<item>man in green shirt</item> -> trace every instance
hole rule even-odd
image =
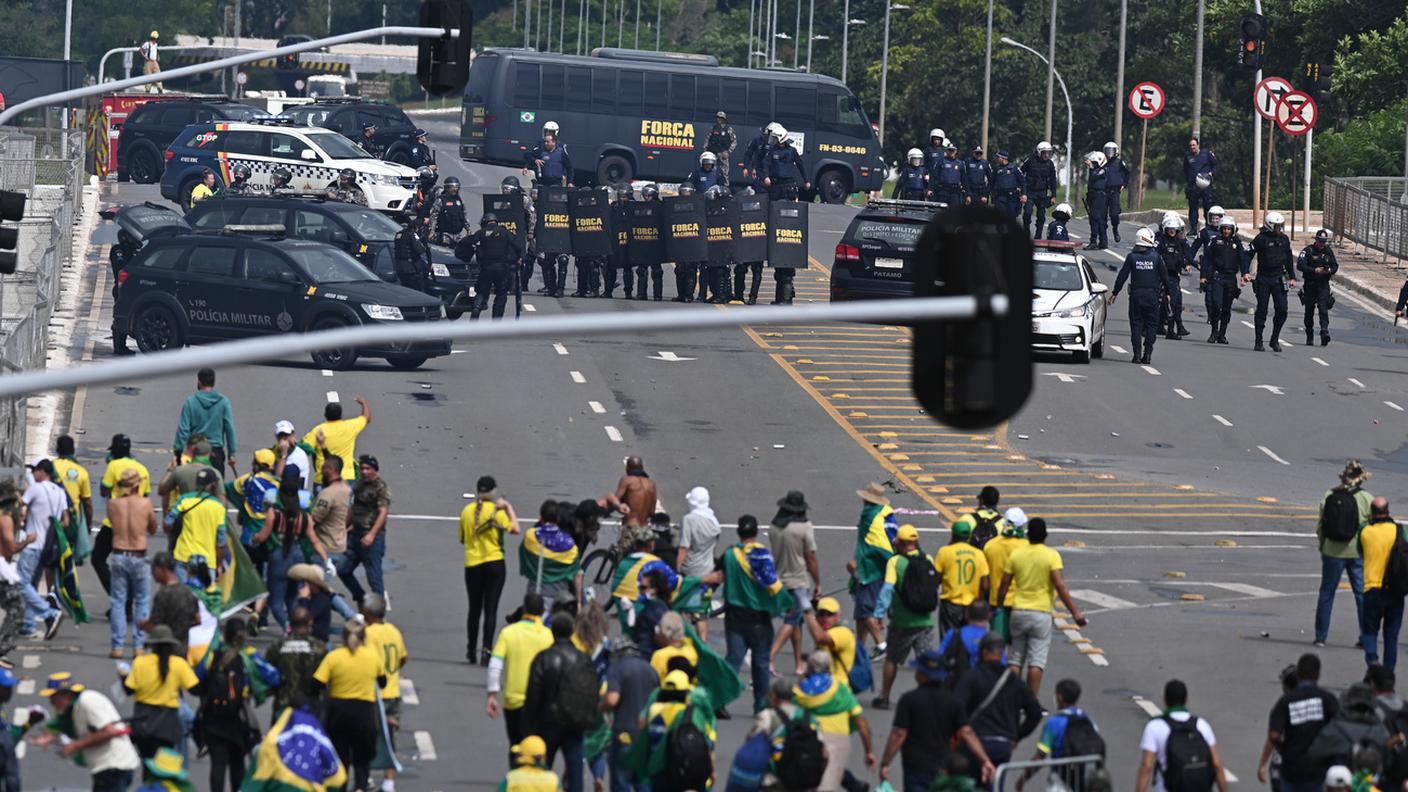
[[[1367,525],[1373,496],[1362,486],[1371,475],[1358,460],[1349,460],[1340,474],[1340,485],[1326,492],[1320,506],[1320,518],[1317,522],[1317,535],[1322,562],[1322,574],[1315,616],[1314,646],[1323,647],[1327,641],[1334,601],[1340,580],[1347,572],[1356,607],[1356,625],[1362,621],[1363,563],[1358,533]],[[1333,525],[1328,535],[1326,529],[1326,506],[1333,497],[1339,498],[1345,491],[1352,495],[1357,505],[1358,524],[1353,536],[1340,541],[1333,537]]]
[[[938,575],[934,574],[933,606],[926,610],[916,610],[903,594],[903,584],[909,564],[916,562],[930,564],[919,546],[918,530],[912,525],[902,525],[896,532],[894,541],[895,555],[890,558],[886,566],[883,585],[874,613],[874,618],[883,619],[888,612],[890,618],[886,635],[886,651],[881,694],[871,704],[877,709],[889,709],[889,696],[899,665],[906,661],[911,651],[917,656],[934,647],[935,613],[938,601]]]

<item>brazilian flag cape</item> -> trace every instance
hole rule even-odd
[[[347,775],[330,740],[317,718],[306,708],[286,708],[259,744],[252,767],[241,788],[241,792],[324,792],[341,789],[347,780]]]
[[[624,598],[632,602],[636,600],[639,594],[639,579],[648,564],[662,560],[656,556],[646,552],[634,552],[627,556],[618,564],[611,583],[612,589],[612,597],[617,599]]]
[[[723,554],[724,592],[725,601],[728,606],[775,614],[781,614],[795,607],[795,598],[784,589],[776,573],[775,564],[769,548],[757,542],[736,544]]]
[[[891,506],[866,503],[862,511],[857,527],[857,541],[855,555],[857,567],[854,578],[860,585],[868,585],[883,579],[888,560],[894,554],[893,543],[899,525]]]
[[[707,692],[715,707],[725,707],[743,693],[744,686],[740,676],[730,667],[722,656],[703,640],[686,620],[685,624],[686,640],[692,642],[698,656],[696,691],[701,689]]]
[[[572,580],[580,567],[581,559],[580,553],[571,535],[552,524],[544,524],[530,529],[525,535],[519,549],[520,574],[529,581],[536,581],[538,577],[539,554],[542,558],[542,583],[558,583]]]
[[[849,686],[829,673],[807,675],[793,689],[794,703],[815,717],[819,718],[852,712],[859,704]]]
[[[73,545],[69,541],[67,534],[58,518],[52,518],[50,529],[55,535],[59,550],[59,556],[55,570],[56,594],[62,606],[76,624],[86,623],[90,620],[80,592],[77,571],[77,559]]]

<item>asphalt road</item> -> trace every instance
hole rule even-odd
[[[405,714],[408,789],[482,788],[499,781],[503,731],[482,715],[484,671],[464,664],[462,576],[455,520],[478,476],[491,473],[525,516],[544,498],[581,499],[611,490],[626,455],[641,454],[677,520],[690,486],[707,486],[722,521],[750,512],[766,522],[778,497],[792,487],[805,490],[820,531],[823,589],[843,588],[858,503],[852,491],[871,480],[889,481],[895,505],[922,529],[930,553],[947,537],[937,531],[988,482],[1002,487],[1004,503],[1050,519],[1072,588],[1092,623],[1054,645],[1043,702],[1061,676],[1081,681],[1085,705],[1105,731],[1118,787],[1132,789],[1139,730],[1170,676],[1189,681],[1194,711],[1212,721],[1233,774],[1251,783],[1278,671],[1307,648],[1319,566],[1313,541],[1313,507],[1346,458],[1359,457],[1376,474],[1368,488],[1393,495],[1408,479],[1402,417],[1388,402],[1408,408],[1408,337],[1340,291],[1329,348],[1305,348],[1294,317],[1283,354],[1250,352],[1251,331],[1234,322],[1229,347],[1203,344],[1201,301],[1188,277],[1189,339],[1157,343],[1152,372],[1114,350],[1088,367],[1057,359],[1039,360],[1036,392],[1019,418],[993,432],[955,432],[924,417],[908,391],[908,336],[902,328],[854,325],[671,332],[668,311],[728,310],[710,306],[528,297],[534,316],[587,311],[661,311],[660,331],[628,337],[558,339],[465,346],[409,375],[372,362],[335,376],[301,360],[220,371],[218,387],[234,401],[244,468],[255,445],[271,441],[274,421],[288,417],[302,431],[317,422],[330,393],[349,405],[359,393],[371,402],[375,418],[357,447],[378,456],[394,496],[387,578],[395,621],[405,633],[412,658],[405,672],[417,695]],[[184,376],[77,391],[68,425],[96,476],[110,434],[125,431],[156,474],[164,467],[180,403],[195,384]],[[112,681],[105,621],[63,629],[54,643],[16,652],[27,680],[68,669],[102,690]],[[799,300],[826,300],[826,265],[853,209],[817,205],[812,210],[811,269],[797,275]],[[78,353],[109,354],[106,249],[112,231],[100,229],[89,252],[89,290],[101,299],[75,338]],[[1346,598],[1342,596],[1326,659],[1326,683],[1340,686],[1362,675]],[[442,176],[459,175],[468,194],[492,190],[509,170],[455,163],[452,125],[426,122],[442,154]],[[24,764],[28,784],[80,786],[83,772],[33,751]],[[748,729],[743,705],[734,703],[735,720],[721,724],[720,764],[725,766]],[[1125,294],[1110,310],[1109,344],[1128,348]],[[1107,284],[1136,230],[1126,224],[1118,256],[1097,251],[1091,259]],[[155,188],[124,185],[105,191],[104,204],[157,198]],[[81,577],[93,613],[107,608],[96,580],[85,567]],[[867,710],[878,736],[888,731],[889,713]],[[523,581],[511,573],[505,603],[519,599]],[[16,702],[38,703],[28,683]]]

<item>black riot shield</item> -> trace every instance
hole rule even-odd
[[[762,262],[768,257],[768,232],[769,200],[766,195],[739,195],[737,199],[739,207],[739,230],[734,247],[734,257],[739,262]]]
[[[722,266],[731,264],[735,257],[735,246],[738,233],[739,205],[736,199],[730,195],[706,200],[708,263],[714,266]]]
[[[664,260],[664,243],[661,232],[662,211],[664,204],[659,201],[633,201],[626,204],[628,223],[628,260],[634,266],[660,265]]]
[[[494,213],[500,225],[512,234],[521,249],[526,249],[527,244],[526,211],[523,194],[518,193],[510,194],[486,194],[482,196],[484,213]]]
[[[629,240],[629,216],[626,203],[618,201],[612,204],[610,213],[611,221],[612,252],[613,266],[626,266]]]
[[[604,191],[588,188],[582,188],[571,191],[570,202],[572,254],[578,257],[605,257],[610,255],[614,241],[610,235],[610,207]]]
[[[537,209],[537,228],[535,234],[535,240],[538,251],[545,254],[567,254],[572,252],[570,209],[570,188],[558,186],[544,186],[539,188],[539,195]]]
[[[707,223],[704,197],[699,195],[670,197],[664,199],[664,218],[662,226],[665,233],[665,247],[666,259],[673,262],[694,263],[708,260],[708,249],[705,234]]]
[[[779,201],[770,203],[769,210],[768,263],[770,267],[804,269],[808,267],[807,239],[808,219],[808,203],[794,201]]]

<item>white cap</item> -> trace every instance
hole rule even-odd
[[[280,420],[275,425],[275,434],[295,434],[295,429],[293,423],[287,420]]]
[[[1353,784],[1353,776],[1349,768],[1344,765],[1334,765],[1327,770],[1324,781],[1324,785],[1325,789],[1330,790],[1350,789]]]
[[[1028,518],[1024,511],[1019,507],[1011,507],[1003,514],[1006,521],[1015,527],[1020,528],[1025,526],[1028,522]]]

